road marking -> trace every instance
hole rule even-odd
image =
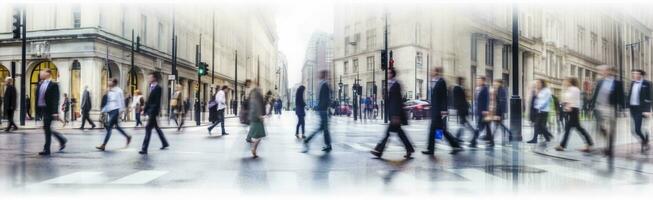
[[[146,170],[142,171],[140,171],[135,173],[119,179],[111,182],[108,184],[145,184],[154,180],[168,173],[168,171]]]
[[[80,171],[82,172],[77,172],[62,176],[41,182],[41,184],[97,184],[104,183],[107,179],[103,174],[103,172],[87,171]]]

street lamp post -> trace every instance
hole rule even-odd
[[[519,95],[519,33],[518,20],[519,14],[517,4],[513,4],[512,17],[512,76],[513,74],[512,81],[513,81],[512,88],[512,96],[510,102],[510,128],[512,132],[510,139],[512,141],[521,141],[522,137],[521,133],[522,127],[521,97]]]

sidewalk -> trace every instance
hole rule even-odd
[[[77,118],[76,121],[71,121],[65,126],[59,121],[55,121],[52,126],[59,130],[70,130],[79,129],[81,126],[81,118]],[[31,130],[42,129],[42,121],[26,120],[24,126],[18,125],[19,130]],[[177,128],[177,126],[174,121],[175,120],[170,120],[166,117],[159,117],[158,122],[160,128],[165,129],[170,129]],[[144,129],[146,123],[146,119],[142,119],[143,126],[136,127],[136,123],[134,120],[124,121],[120,121],[120,126],[127,129]],[[190,118],[186,118],[183,127],[197,127],[195,120],[190,120]],[[206,120],[200,121],[200,126],[207,126],[212,124]],[[99,121],[95,120],[92,121],[96,124],[96,129],[100,129]],[[231,114],[230,116],[225,116],[225,119],[238,118]],[[7,124],[4,120],[0,127],[5,128]],[[84,128],[88,129],[91,128],[90,124],[86,123]],[[18,121],[15,122],[18,124]]]

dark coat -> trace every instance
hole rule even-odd
[[[161,87],[157,84],[150,92],[144,107],[144,111],[148,116],[153,117],[158,116],[161,109],[161,101],[162,91]]]
[[[496,108],[495,111],[494,115],[499,116],[503,116],[506,112],[507,114],[507,100],[508,102],[507,92],[505,88],[504,87],[500,87],[496,92],[495,97],[496,101],[494,102],[496,103],[495,108]]]
[[[10,111],[14,111],[16,108],[16,98],[17,94],[16,89],[13,85],[8,85],[5,90],[4,96],[3,99],[3,104],[4,110],[5,112]]]
[[[318,98],[318,103],[317,110],[320,111],[327,111],[329,107],[331,97],[330,96],[330,90],[328,85],[329,84],[325,82],[320,85],[320,86]]]
[[[642,112],[650,112],[651,110],[651,82],[646,80],[642,80],[642,84],[640,88],[639,97],[639,108],[640,106]],[[627,98],[628,105],[632,94],[632,90],[634,82],[633,83],[632,81],[630,89],[631,88]]]
[[[85,90],[83,94],[83,95],[81,103],[81,109],[82,111],[87,112],[91,110],[92,106],[90,96],[90,92],[87,90]]]
[[[46,106],[41,110],[42,114],[47,114],[49,115],[58,114],[59,108],[59,95],[60,97],[59,87],[57,83],[51,80],[49,83],[45,92],[45,96],[44,98]],[[41,85],[44,82],[42,82],[37,85],[36,90],[36,96],[37,108],[38,106],[38,101],[40,93],[40,89]]]
[[[444,112],[448,110],[448,95],[446,81],[442,78],[441,78],[435,82],[434,85],[431,90],[431,113],[432,119],[440,118],[441,114],[441,112]]]
[[[303,86],[301,86],[300,89],[297,90],[295,97],[295,114],[298,116],[305,116],[305,108],[306,104],[304,98],[304,90],[305,90]]]
[[[402,125],[407,125],[408,123],[406,112],[404,112],[404,103],[402,93],[402,89],[400,83],[395,81],[395,83],[390,86],[388,94],[388,103],[387,101],[388,114],[389,118],[398,117],[400,117]]]
[[[618,80],[615,79],[613,83],[611,92],[609,96],[609,104],[621,108],[625,107],[624,104],[624,96],[625,96],[622,82]],[[593,96],[590,104],[590,108],[593,109],[595,108],[598,98],[599,91],[604,81],[603,79],[599,80],[594,90]]]
[[[475,115],[481,119],[483,118],[483,112],[484,112],[488,111],[489,105],[489,90],[488,86],[484,85],[485,86],[481,86],[480,91],[478,91],[476,97],[476,102],[475,100],[476,106]]]
[[[469,103],[467,102],[464,88],[458,85],[453,87],[452,96],[453,94],[453,105],[454,107],[457,111],[457,115],[464,117],[468,115]]]

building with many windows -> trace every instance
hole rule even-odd
[[[333,39],[331,35],[324,32],[314,32],[312,35],[307,45],[302,72],[301,84],[306,87],[305,96],[307,104],[312,105],[317,100],[319,91],[319,72],[323,70],[332,71],[333,65]],[[334,88],[334,80],[333,73],[331,73],[329,79],[332,91]]]
[[[512,19],[512,4],[451,4],[395,5],[390,6],[378,5],[342,4],[335,6],[334,46],[335,50],[334,62],[337,75],[342,75],[344,84],[351,85],[358,76],[363,84],[363,96],[373,96],[373,84],[384,86],[380,63],[384,40],[385,23],[387,18],[388,43],[398,74],[398,78],[403,84],[406,99],[427,99],[429,85],[428,68],[443,67],[445,77],[450,85],[454,84],[455,77],[464,77],[466,88],[475,88],[474,77],[485,76],[490,80],[501,79],[510,88],[513,84],[510,74],[512,67],[511,37]],[[522,97],[528,96],[529,86],[534,79],[542,78],[548,81],[555,93],[561,92],[561,81],[568,76],[574,76],[589,84],[598,78],[598,65],[607,64],[622,69],[625,79],[629,78],[631,68],[641,68],[651,71],[653,41],[649,40],[653,29],[652,16],[635,5],[537,5],[519,4],[520,45],[519,60],[520,77],[519,90]],[[344,88],[346,95],[350,95],[351,88]],[[473,90],[467,90],[469,97],[473,96]],[[381,96],[380,89],[376,95]]]
[[[230,100],[245,93],[242,87],[245,79],[260,79],[263,91],[274,91],[274,84],[278,77],[273,73],[277,68],[277,37],[273,11],[261,6],[171,4],[152,5],[142,4],[64,4],[54,3],[27,4],[23,7],[6,4],[0,5],[0,66],[0,76],[8,76],[15,73],[10,67],[12,62],[17,62],[16,70],[20,72],[21,42],[12,38],[12,15],[22,9],[26,10],[27,46],[27,64],[25,77],[27,86],[27,97],[33,97],[38,80],[38,71],[49,67],[55,74],[54,78],[60,83],[62,93],[70,94],[72,99],[79,101],[84,87],[88,86],[93,97],[93,113],[99,110],[101,94],[105,91],[107,80],[111,78],[118,78],[121,87],[128,93],[138,90],[148,93],[144,78],[148,72],[160,72],[163,76],[161,84],[164,88],[164,106],[167,104],[172,83],[169,78],[171,74],[173,29],[177,39],[177,67],[179,84],[183,85],[183,96],[191,102],[207,102],[212,92],[212,85],[228,85],[232,92],[226,96]],[[198,81],[196,62],[196,45],[201,53],[201,61],[209,64],[208,76],[204,76]],[[140,49],[132,54],[131,47],[135,39],[140,41]],[[237,86],[239,94],[234,95],[233,91]],[[73,108],[74,112],[79,112],[79,106]],[[31,98],[30,104],[34,105],[35,100]],[[134,58],[134,66],[130,64]],[[19,75],[16,82],[20,83]]]

